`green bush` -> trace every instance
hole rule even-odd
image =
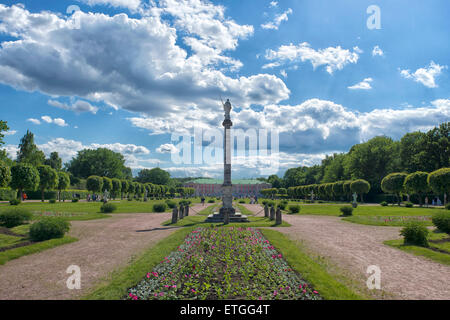
[[[429,246],[427,238],[429,232],[427,228],[422,224],[416,221],[410,222],[402,229],[400,233],[404,238],[404,245],[415,245],[425,247]]]
[[[380,204],[380,205],[386,207],[384,206],[388,206],[388,203],[386,201],[382,201]]]
[[[23,224],[28,221],[32,219],[32,213],[25,209],[21,208],[12,208],[6,210],[2,212],[0,212],[0,224],[7,228],[12,228]]]
[[[75,203],[79,201],[79,199],[75,198],[71,200],[74,204]]]
[[[287,205],[287,203],[286,205],[283,201],[279,203],[278,202],[277,207],[280,208],[281,210],[285,210]]]
[[[262,203],[265,207],[266,203],[267,205],[269,201],[267,200],[263,200]]]
[[[13,190],[9,188],[0,188],[0,200],[4,201],[8,201],[16,198],[17,192],[16,190]]]
[[[51,199],[50,198],[49,203],[53,204],[56,203],[56,199]]]
[[[111,203],[105,203],[100,207],[100,211],[103,213],[111,213],[117,210],[117,206],[115,204]]]
[[[49,217],[45,217],[31,225],[29,233],[31,241],[42,241],[57,238],[62,238],[66,232],[70,231],[70,223],[62,218]]]
[[[450,213],[448,212],[443,212],[433,215],[432,220],[433,223],[436,228],[445,233],[450,234]]]
[[[209,198],[208,203],[215,203],[215,200],[214,199],[210,199]]]
[[[160,213],[161,212],[165,212],[167,208],[167,207],[166,203],[155,203],[153,206],[153,211],[156,212]]]
[[[450,202],[446,204],[445,208],[446,210],[450,210]]]
[[[19,199],[13,199],[9,201],[10,205],[14,205],[15,206],[19,205],[21,202],[21,200]]]
[[[413,206],[413,203],[411,202],[405,202],[404,206],[405,204],[405,207],[410,208],[414,207]]]
[[[353,207],[349,206],[344,206],[340,208],[341,213],[345,216],[351,216],[353,211]]]
[[[176,202],[175,202],[171,200],[166,200],[167,206],[172,209],[176,207],[177,206]]]
[[[290,205],[289,207],[289,211],[291,214],[295,214],[300,212],[300,206],[298,205]]]
[[[246,202],[246,201],[242,199],[238,201],[240,202],[238,203],[245,204]]]
[[[179,205],[184,206],[190,205],[191,203],[191,201],[189,200],[181,200],[180,202],[179,200]]]

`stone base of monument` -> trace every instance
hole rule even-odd
[[[247,217],[247,216],[243,215],[239,212],[235,212],[234,208],[229,214],[229,223],[241,223],[250,222]],[[207,219],[204,221],[207,223],[223,223],[225,220],[225,214],[222,209],[220,212],[215,212],[211,215],[209,215]]]

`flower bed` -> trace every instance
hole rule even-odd
[[[260,231],[253,228],[199,228],[190,233],[182,244],[151,271],[146,276],[136,287],[130,289],[127,298],[132,300],[161,299],[169,300],[182,299],[205,299],[209,300],[238,299],[263,300],[281,299],[286,300],[316,300],[321,299],[320,295],[289,266],[278,251],[265,239]]]

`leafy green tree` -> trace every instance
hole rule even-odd
[[[400,157],[403,169],[408,173],[415,172],[420,170],[424,167],[422,163],[421,165],[420,158],[423,156],[419,155],[423,152],[423,147],[426,135],[425,133],[419,132],[411,132],[413,133],[408,133],[403,136],[400,141]]]
[[[44,164],[49,166],[58,171],[61,171],[62,167],[62,160],[59,156],[58,152],[53,152],[49,155],[51,156],[47,159],[45,159]]]
[[[4,163],[0,161],[0,187],[6,187],[9,185],[11,178],[11,174],[10,167],[8,166]]]
[[[92,193],[100,192],[102,191],[103,183],[103,178],[99,176],[91,176],[87,178],[86,185],[87,190],[94,192]]]
[[[129,181],[124,179],[122,179],[121,182],[121,199],[123,199],[124,195],[126,195],[129,191]]]
[[[428,176],[428,180],[427,180],[430,187],[436,194],[444,194],[444,205],[448,204],[447,203],[447,196],[450,192],[450,168],[441,168],[441,169],[431,172]]]
[[[323,168],[324,175],[323,176],[322,182],[333,182],[349,178],[345,171],[344,163],[345,163],[346,154],[333,154],[333,156],[329,157],[323,161],[324,170]]]
[[[268,183],[270,183],[271,184],[273,188],[278,188],[282,187],[282,180],[276,175],[272,175],[268,177]]]
[[[107,177],[102,177],[103,180],[102,191],[106,191],[111,192],[111,191],[113,187],[112,183],[112,179],[111,179]]]
[[[70,185],[70,179],[69,174],[65,173],[67,172],[59,171],[58,174],[58,182],[57,186],[58,194],[58,200],[61,201],[61,192],[62,190],[66,190]]]
[[[344,181],[338,181],[334,183],[332,187],[333,194],[337,196],[343,196],[345,195],[344,188]]]
[[[40,179],[38,170],[30,164],[26,163],[19,163],[11,168],[11,182],[10,184],[11,188],[19,190],[20,198],[23,199],[23,192],[25,189],[34,191],[38,188]]]
[[[413,194],[417,194],[419,197],[420,206],[422,206],[422,195],[427,192],[428,192],[429,188],[427,180],[428,178],[428,173],[419,171],[410,174],[405,178],[404,185],[405,190]]]
[[[404,187],[404,183],[407,176],[407,174],[405,173],[392,173],[383,178],[381,185],[382,190],[386,193],[391,193],[396,195],[398,202],[399,207],[400,205],[400,200],[401,202],[400,194],[405,190]]]
[[[120,179],[114,178],[112,180],[112,191],[114,201],[116,197],[116,196],[120,194],[121,194],[122,184]]]
[[[166,185],[169,183],[170,177],[170,173],[162,169],[158,168],[154,168],[152,169],[144,169],[140,171],[139,170],[138,176],[136,180],[141,183],[149,183],[161,185]]]
[[[41,199],[43,203],[45,199],[44,194],[45,190],[50,190],[56,188],[58,183],[58,174],[56,170],[55,170],[51,167],[47,165],[38,165],[37,169],[39,173],[39,188],[41,191]]]
[[[0,146],[4,144],[3,138],[4,140],[4,134],[1,132],[5,132],[9,130],[9,128],[6,121],[4,121],[0,120]]]
[[[418,161],[421,166],[420,170],[424,171],[429,172],[442,168],[446,168],[450,167],[450,139],[449,135],[450,131],[450,122],[446,122],[435,128],[427,132],[420,147],[422,149],[418,155]]]
[[[350,184],[351,191],[357,193],[355,194],[359,194],[361,199],[361,202],[364,202],[363,195],[369,192],[371,188],[371,186],[369,182],[363,179],[357,179]]]
[[[123,179],[126,171],[125,160],[122,154],[113,151],[105,148],[99,148],[94,150],[88,149],[79,151],[76,157],[71,160],[67,165],[67,170],[77,177],[86,178],[93,175],[111,178],[116,178]]]
[[[27,130],[26,134],[22,138],[19,145],[19,149],[17,153],[17,163],[28,163],[34,166],[42,165],[45,160],[45,156],[43,152],[39,150],[34,142],[34,134]]]

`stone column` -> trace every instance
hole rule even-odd
[[[175,207],[173,208],[172,217],[172,224],[173,224],[177,223],[178,219],[178,211],[177,207]]]
[[[275,210],[273,205],[270,209],[270,220],[274,220],[275,218]]]
[[[189,205],[186,205],[184,209],[184,215],[185,217],[189,216]]]
[[[280,209],[279,207],[276,211],[276,225],[280,225],[282,222],[282,214]]]
[[[264,215],[267,219],[269,216],[269,208],[267,204],[264,206]]]
[[[179,213],[179,218],[180,220],[184,218],[184,208],[181,204],[180,206]]]

